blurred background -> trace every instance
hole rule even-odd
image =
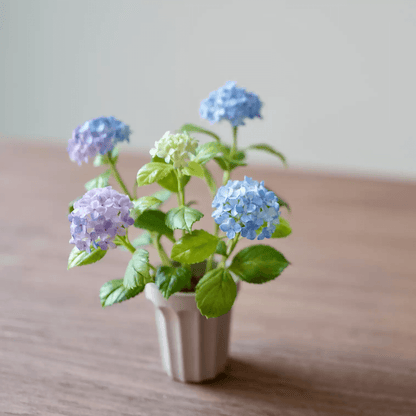
[[[210,129],[209,123],[199,118],[199,102],[228,80],[236,80],[238,85],[258,94],[264,103],[262,113],[265,121],[253,120],[238,132],[241,146],[262,142],[272,144],[287,156],[290,166],[295,167],[412,179],[416,178],[416,149],[414,116],[416,91],[414,41],[416,37],[416,9],[414,1],[285,0],[212,0],[208,2],[187,0],[71,0],[8,0],[0,2],[0,140],[48,140],[65,144],[76,126],[91,118],[112,115],[128,124],[134,132],[131,146],[144,152],[168,130],[173,131],[185,123],[195,123]],[[221,123],[211,128],[224,137],[231,137],[229,123]],[[273,157],[252,153],[250,162],[278,163]]]

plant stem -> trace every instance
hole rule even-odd
[[[232,146],[230,150],[230,157],[232,160],[234,156],[237,151],[237,137],[238,127],[236,126],[234,127],[233,128],[233,141]],[[227,184],[227,183],[230,179],[231,173],[231,169],[226,169],[228,170],[224,171],[223,180],[223,186]]]
[[[128,239],[127,234],[123,237],[121,236],[117,236],[118,241],[120,241],[122,245],[128,249],[131,253],[133,253],[137,250],[132,245]]]
[[[127,188],[124,183],[116,167],[116,165],[114,161],[111,156],[111,152],[108,152],[107,154],[109,162],[110,168],[114,177],[121,187],[125,194],[129,196],[130,200],[134,200],[133,199]]]
[[[183,186],[182,185],[182,175],[180,171],[178,170],[176,173],[178,185],[178,206],[184,206],[185,204],[185,191]],[[185,234],[185,230],[182,230],[182,236],[186,235]]]
[[[228,250],[226,257],[226,261],[232,253],[236,246],[239,240],[240,236],[239,232],[231,241],[231,243]]]
[[[134,199],[137,199],[137,191],[138,187],[137,182],[136,180],[135,183],[133,186],[133,195]]]
[[[185,204],[185,195],[184,188],[182,185],[182,179],[181,181],[182,176],[181,172],[178,170],[176,173],[178,185],[178,205],[180,206],[184,206]]]
[[[230,172],[231,171],[228,170],[224,171],[223,178],[223,182],[222,184],[223,186],[226,185],[230,178]]]
[[[237,134],[238,126],[234,126],[233,129],[233,142],[230,153],[232,159],[237,150]]]
[[[154,242],[154,245],[158,253],[163,265],[171,267],[173,265],[172,264],[163,247],[161,243],[160,242],[161,235],[158,236],[153,238],[152,238]]]

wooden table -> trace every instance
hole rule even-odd
[[[0,415],[178,415],[182,416],[213,415],[416,415],[416,269],[415,262],[416,234],[416,184],[258,167],[238,171],[262,180],[292,203],[293,213],[288,217],[295,231],[289,238],[271,242],[293,263],[279,279],[264,285],[244,285],[235,305],[232,327],[231,356],[226,373],[213,382],[201,385],[183,384],[169,380],[161,366],[152,305],[142,296],[102,310],[98,297],[99,288],[105,281],[123,276],[129,253],[113,251],[97,264],[66,271],[67,256],[70,251],[67,202],[84,193],[83,184],[102,170],[89,165],[79,167],[69,161],[63,146],[17,142],[2,145],[0,171],[1,192],[0,309]],[[120,159],[121,174],[133,183],[137,170],[148,157],[122,153]],[[198,179],[193,179],[188,194],[200,201],[199,209],[210,214],[209,200]],[[155,188],[140,188],[141,196]],[[203,224],[208,226],[210,219],[207,214]]]

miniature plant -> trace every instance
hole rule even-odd
[[[70,203],[69,214],[71,236],[70,243],[75,245],[69,257],[68,268],[94,263],[104,257],[109,249],[122,247],[132,253],[123,278],[110,280],[101,287],[100,296],[103,307],[135,297],[144,290],[146,283],[155,283],[166,299],[178,291],[195,291],[196,302],[201,314],[209,318],[225,314],[231,309],[237,293],[236,278],[253,284],[265,283],[278,277],[289,264],[282,254],[272,247],[262,244],[252,245],[234,254],[240,239],[259,240],[285,237],[291,233],[289,223],[281,217],[280,207],[290,207],[262,182],[246,177],[242,180],[230,180],[231,173],[240,166],[245,166],[246,152],[252,150],[264,151],[275,155],[285,164],[283,155],[266,144],[256,144],[244,149],[238,149],[237,137],[238,129],[248,119],[259,117],[262,104],[257,95],[236,86],[235,82],[228,82],[201,102],[200,115],[212,123],[227,120],[232,126],[233,139],[230,146],[215,133],[193,124],[185,124],[178,133],[166,132],[150,151],[151,161],[138,170],[136,181],[139,188],[157,182],[163,189],[154,194],[137,198],[135,193],[130,193],[117,169],[118,153],[116,146],[118,142],[129,141],[130,130],[128,126],[113,117],[102,117],[88,121],[75,129],[68,146],[70,159],[80,164],[94,158],[94,166],[108,166],[107,170],[86,184],[87,191],[83,197]],[[191,201],[187,198],[186,187],[192,176],[205,182],[213,196],[213,233],[195,227],[204,214],[191,206]],[[216,162],[224,172],[222,185],[218,188],[207,164]],[[205,274],[195,283],[192,278],[192,265],[203,262],[206,266]],[[150,264],[148,251],[142,247],[153,245],[159,254],[160,264]],[[177,195],[177,206],[166,212],[160,208],[172,193]],[[203,134],[215,140],[200,144],[190,133]],[[131,242],[128,234],[131,227],[144,230],[139,237]],[[118,192],[108,185],[112,175],[124,193]],[[169,255],[164,248],[164,239],[169,239],[173,245]]]

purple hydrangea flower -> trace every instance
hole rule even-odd
[[[112,117],[100,117],[87,121],[82,125],[78,126],[72,133],[72,137],[69,141],[67,150],[71,160],[77,162],[79,166],[83,162],[87,163],[89,158],[93,158],[99,153],[102,155],[112,150],[117,143],[125,140],[129,142],[130,129],[127,125],[111,116]]]
[[[230,121],[233,127],[245,124],[243,119],[248,118],[252,119],[256,117],[261,118],[260,111],[262,103],[257,95],[251,92],[247,92],[244,88],[240,88],[236,86],[236,82],[228,81],[225,85],[217,90],[210,93],[209,97],[201,102],[200,109],[200,116],[211,122],[212,124],[225,119]]]
[[[100,247],[103,250],[116,247],[114,240],[116,236],[124,236],[126,233],[126,228],[134,223],[134,219],[130,217],[129,212],[133,205],[128,196],[119,193],[110,186],[104,188],[96,188],[86,192],[82,198],[74,203],[74,211],[67,217],[71,223],[70,229],[72,237],[69,242],[75,245],[79,250],[91,252],[91,245],[96,248]]]
[[[279,221],[280,213],[278,199],[276,195],[264,187],[264,182],[259,183],[251,178],[245,176],[243,181],[229,181],[226,185],[219,188],[212,204],[212,207],[217,209],[211,214],[222,231],[226,232],[228,238],[234,238],[236,234],[240,232],[243,237],[253,240],[257,237],[258,240],[271,237]],[[261,229],[259,236],[256,232]]]

